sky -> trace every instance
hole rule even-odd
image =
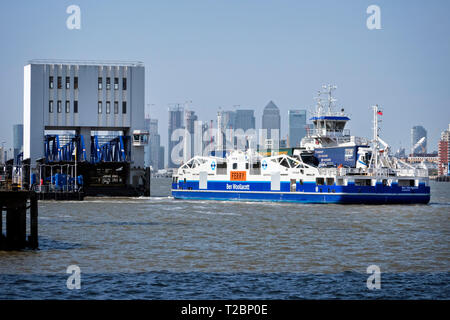
[[[372,120],[371,105],[377,104],[383,109],[381,137],[396,150],[400,145],[410,150],[411,127],[422,124],[428,132],[428,152],[436,150],[440,134],[450,124],[450,18],[450,1],[407,1],[351,0],[343,1],[233,0],[87,1],[37,0],[31,1],[1,1],[0,7],[0,141],[12,147],[12,125],[23,121],[23,67],[31,59],[135,60],[144,62],[147,113],[158,120],[162,143],[167,144],[168,104],[192,101],[189,107],[199,115],[200,120],[215,119],[218,108],[231,111],[234,107],[255,109],[257,127],[261,127],[262,108],[272,99],[281,110],[282,137],[287,135],[288,109],[313,109],[316,92],[325,84],[331,83],[338,87],[335,93],[338,107],[343,107],[351,115],[348,127],[354,135],[372,137]],[[74,4],[81,8],[81,30],[68,30],[66,8]],[[368,30],[366,22],[370,15],[366,11],[371,4],[380,7],[381,29]]]

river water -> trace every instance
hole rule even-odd
[[[398,299],[450,299],[450,183],[431,182],[432,198],[429,205],[336,205],[173,200],[169,195],[170,179],[152,179],[152,198],[88,198],[81,202],[40,201],[39,206],[40,249],[11,252],[0,252],[0,299],[292,299],[308,298],[371,299],[375,298]],[[77,265],[81,271],[81,289],[69,290],[65,284],[69,276],[65,271],[69,265]],[[369,276],[367,269],[371,264],[380,268],[380,289],[369,290],[365,282]]]

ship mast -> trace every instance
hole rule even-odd
[[[372,156],[373,162],[373,167],[376,168],[378,167],[378,162],[379,142],[379,136],[378,115],[378,105],[372,106],[373,110],[373,152]]]
[[[223,146],[222,123],[222,115],[221,108],[219,108],[219,110],[217,113],[217,140],[216,149],[221,151],[223,150]]]
[[[332,92],[337,89],[337,86],[329,84],[328,86],[323,86],[321,87],[327,91],[325,91],[323,93],[328,95],[328,114],[331,115],[332,113],[332,111],[333,103],[337,101],[336,99],[332,97]]]

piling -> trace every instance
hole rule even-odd
[[[0,191],[0,249],[5,250],[18,250],[27,248],[38,249],[38,201],[35,193],[26,191]],[[27,240],[27,209],[29,209],[30,227],[30,233]],[[6,212],[5,219],[5,227],[3,227],[3,213]],[[27,205],[29,201],[29,207]]]
[[[151,184],[151,174],[150,167],[146,167],[145,170],[145,174],[144,178],[145,182],[144,192],[144,196],[148,197],[150,196]]]

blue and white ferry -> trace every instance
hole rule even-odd
[[[291,202],[308,203],[371,204],[402,204],[428,203],[430,199],[430,191],[428,173],[426,169],[417,169],[389,155],[389,147],[378,135],[378,116],[382,113],[377,106],[373,106],[374,122],[374,136],[372,140],[351,136],[344,128],[349,118],[344,113],[343,109],[339,112],[333,112],[333,104],[335,100],[331,96],[331,92],[335,87],[328,86],[328,110],[324,110],[320,100],[312,120],[315,127],[301,142],[301,147],[294,150],[293,155],[275,154],[264,156],[253,150],[233,150],[227,153],[225,157],[206,156],[195,156],[180,167],[173,176],[172,187],[172,194],[175,199],[194,199]]]

